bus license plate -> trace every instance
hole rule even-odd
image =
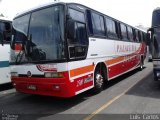
[[[28,88],[26,89],[32,90],[36,90],[36,86],[34,85],[30,85],[26,87]]]

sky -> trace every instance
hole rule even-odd
[[[61,0],[59,1],[66,2],[73,2],[80,3],[96,10],[124,22],[130,25],[135,26],[142,25],[146,27],[150,27],[151,26],[151,22],[152,12],[155,8],[160,7],[160,0]],[[26,10],[45,3],[52,2],[55,0],[0,0],[0,13],[4,14],[6,16],[10,19],[12,20],[18,12],[19,13],[20,13]]]

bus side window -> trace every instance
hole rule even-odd
[[[139,30],[135,30],[135,42],[139,42],[138,31]]]
[[[105,18],[106,24],[106,26],[108,38],[109,38],[113,39],[111,38],[115,39],[118,38],[118,30],[117,23],[111,19],[109,18]]]
[[[69,8],[70,21],[75,23],[72,23],[73,26],[71,27],[74,27],[75,35],[73,36],[77,38],[73,39],[74,38],[70,39],[69,43],[72,44],[76,44],[74,43],[79,44],[88,44],[87,35],[85,20],[85,16],[83,12],[78,11],[71,8]]]
[[[85,17],[84,13],[71,8],[69,8],[69,15],[70,17],[68,21],[68,30],[67,37],[68,35],[69,49],[70,59],[80,59],[85,57],[86,55],[86,53],[88,45],[87,30],[86,28]],[[70,36],[71,34],[71,38]]]
[[[141,42],[143,42],[144,41],[143,36],[143,32],[141,32]]]
[[[87,43],[87,39],[86,26],[84,23],[77,22],[76,25],[76,38],[79,44],[84,45],[88,44]]]
[[[89,35],[93,36],[93,29],[91,19],[92,21],[91,12],[92,11],[88,10],[86,11],[87,19],[87,23]]]
[[[132,28],[128,26],[127,28],[128,32],[128,37],[130,41],[134,41],[133,29]]]
[[[139,41],[137,42],[141,42],[142,41],[141,38],[141,33],[142,32],[138,31],[138,37]]]
[[[121,32],[122,40],[127,41],[128,41],[127,30],[126,25],[125,25],[121,23],[120,25],[121,29]]]
[[[147,37],[147,33],[146,35],[143,31],[142,36],[143,34],[143,40],[147,45],[147,39],[146,41]]]
[[[91,14],[92,18],[92,22],[93,32],[95,36],[103,36],[101,37],[105,36],[105,31],[104,24],[104,20],[103,16],[100,15],[93,12]]]

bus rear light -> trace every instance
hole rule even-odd
[[[63,78],[64,77],[62,73],[54,72],[46,72],[45,75],[46,78]]]

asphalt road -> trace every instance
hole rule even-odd
[[[8,120],[12,119],[17,120],[72,120],[89,120],[91,119],[96,120],[102,119],[113,120],[117,119],[118,120],[122,119],[123,120],[128,119],[126,120],[134,119],[138,120],[143,118],[144,119],[146,118],[145,114],[157,114],[154,116],[150,116],[157,120],[160,120],[160,116],[156,115],[159,113],[160,115],[160,82],[153,81],[152,67],[152,63],[146,63],[143,71],[135,70],[127,74],[117,78],[113,80],[106,84],[104,90],[100,93],[95,95],[88,91],[72,98],[68,99],[59,98],[34,95],[30,95],[26,94],[18,93],[13,89],[5,91],[0,92],[0,119],[4,120]]]

